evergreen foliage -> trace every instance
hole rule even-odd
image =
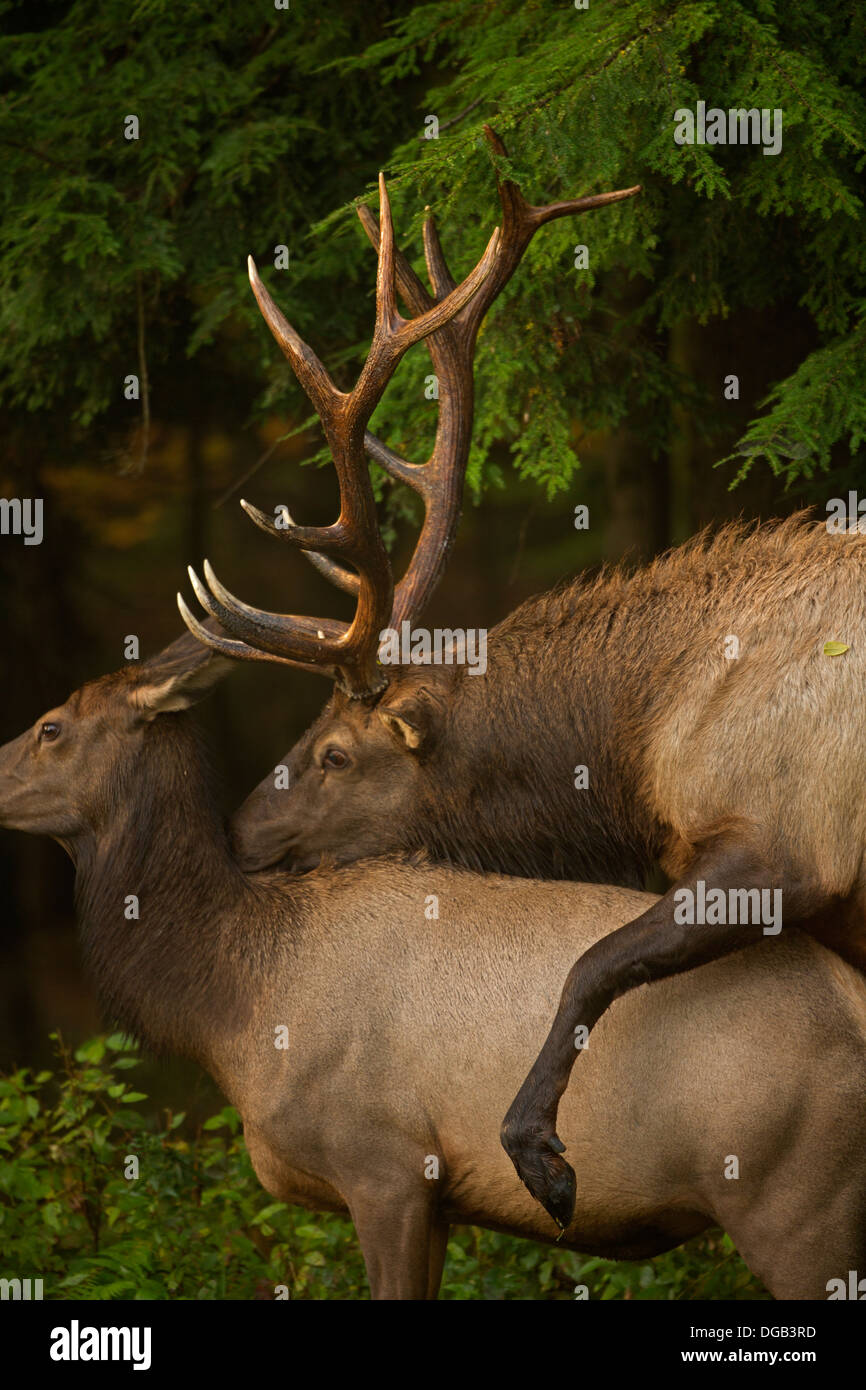
[[[283,402],[296,429],[311,413],[259,320],[244,275],[245,254],[254,252],[287,314],[346,385],[365,352],[371,325],[372,255],[348,204],[371,191],[378,162],[389,171],[398,233],[418,253],[422,208],[433,206],[453,269],[465,274],[499,215],[494,180],[480,125],[492,122],[510,151],[502,166],[537,201],[641,182],[641,198],[544,229],[486,324],[478,351],[478,412],[470,479],[496,475],[490,450],[505,440],[518,469],[549,493],[566,486],[579,455],[581,432],[638,417],[656,456],[670,444],[671,406],[687,402],[725,442],[717,407],[671,359],[668,335],[683,321],[712,324],[743,307],[799,306],[812,346],[795,370],[779,377],[732,455],[743,473],[759,458],[788,478],[828,469],[845,450],[863,450],[866,257],[862,233],[866,16],[851,0],[832,0],[818,8],[804,0],[591,0],[586,9],[538,0],[440,0],[418,5],[293,2],[289,11],[237,0],[214,7],[201,0],[83,0],[39,6],[3,0],[1,140],[4,162],[0,256],[0,407],[83,428],[119,406],[120,382],[141,361],[156,410],[170,380],[190,393],[213,356],[260,386],[259,409]],[[706,106],[782,109],[785,141],[775,158],[752,146],[675,145],[674,112]],[[375,426],[410,457],[424,457],[436,406],[423,400],[428,360],[419,346],[403,365]],[[291,248],[288,272],[267,271],[278,242]],[[124,139],[124,117],[139,116],[140,139]],[[574,246],[589,246],[589,269],[574,269]],[[440,121],[439,139],[424,139],[427,115]]]

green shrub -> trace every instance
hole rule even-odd
[[[291,1299],[356,1299],[368,1297],[362,1257],[349,1219],[312,1213],[271,1201],[258,1183],[245,1150],[238,1113],[228,1106],[188,1134],[183,1113],[143,1111],[138,1106],[148,1098],[131,1084],[130,1072],[141,1062],[132,1044],[118,1034],[91,1040],[72,1053],[54,1034],[58,1070],[35,1073],[24,1069],[0,1079],[0,1244],[4,1277],[42,1278],[47,1299],[247,1299],[272,1296],[275,1285],[286,1285]],[[441,1297],[452,1299],[572,1299],[576,1284],[586,1284],[593,1299],[751,1299],[767,1297],[740,1260],[727,1237],[717,1232],[647,1264],[631,1264],[592,1259],[473,1228],[458,1228],[451,1239]]]

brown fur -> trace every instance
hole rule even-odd
[[[782,891],[785,926],[800,925],[858,966],[866,967],[866,800],[866,537],[856,532],[836,535],[804,515],[759,526],[736,524],[700,536],[633,574],[620,567],[529,601],[489,634],[487,675],[447,667],[400,670],[380,701],[364,705],[337,696],[286,760],[292,777],[288,791],[265,780],[236,815],[231,832],[241,864],[258,867],[284,855],[303,868],[326,852],[344,861],[366,854],[424,847],[435,859],[500,872],[640,883],[656,857],[675,882],[669,894],[582,959],[566,981],[553,1031],[506,1118],[504,1141],[521,1176],[558,1219],[568,1221],[574,1176],[556,1152],[555,1112],[576,1057],[572,1042],[575,1025],[591,1027],[613,1000],[638,984],[692,968],[746,945],[756,934],[739,929],[679,928],[674,919],[675,894],[702,879],[716,889],[763,887]],[[334,746],[349,756],[345,768],[332,772],[323,759]],[[589,787],[576,790],[572,771],[581,764],[589,769]],[[829,639],[849,644],[841,657],[823,653]],[[740,643],[736,659],[725,656],[729,636]]]
[[[245,1139],[260,1180],[277,1199],[352,1214],[376,1298],[436,1297],[449,1224],[470,1222],[537,1239],[551,1240],[553,1226],[514,1178],[497,1139],[499,1116],[548,1025],[559,981],[573,955],[653,905],[649,896],[618,888],[486,877],[435,865],[371,862],[296,878],[277,873],[242,875],[228,852],[193,731],[180,708],[200,694],[208,672],[182,673],[183,643],[161,662],[93,683],[0,751],[0,825],[56,835],[73,856],[83,944],[104,1004],[116,1020],[156,1049],[182,1050],[208,1068],[243,1115]],[[828,1280],[864,1266],[866,983],[809,938],[792,934],[620,1002],[601,1024],[585,1055],[580,1092],[565,1098],[559,1123],[581,1176],[577,1205],[563,1244],[588,1253],[644,1259],[717,1222],[725,1226],[750,1265],[777,1297],[824,1298]],[[123,903],[130,892],[140,897],[140,920],[125,920]],[[739,1180],[724,1177],[731,1153],[741,1161]],[[424,915],[430,893],[438,898],[439,918]],[[288,1050],[273,1045],[280,1025],[288,1029]],[[61,730],[50,742],[40,732],[46,720]]]
[[[866,661],[866,536],[831,536],[802,516],[754,527],[732,524],[713,536],[706,532],[633,574],[620,567],[530,600],[490,633],[486,676],[447,667],[398,669],[383,699],[371,705],[334,695],[321,719],[286,758],[293,785],[277,791],[271,773],[233,819],[233,840],[241,863],[259,868],[284,856],[309,867],[324,850],[344,862],[361,854],[425,848],[438,859],[496,871],[641,882],[656,855],[673,878],[683,872],[700,845],[724,834],[744,834],[768,855],[796,842],[829,895],[846,895],[859,883],[864,824],[858,812]],[[410,749],[379,716],[388,709],[407,711],[424,732],[419,750]],[[351,753],[351,769],[322,772],[320,755],[332,744]],[[823,642],[844,639],[852,649],[841,658],[823,656]],[[574,790],[573,767],[589,766],[590,788]],[[728,634],[740,641],[739,659],[724,657]]]

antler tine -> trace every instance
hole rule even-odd
[[[496,268],[485,288],[485,292],[463,316],[477,331],[488,308],[510,279],[537,229],[545,223],[567,215],[579,213],[632,197],[641,191],[640,184],[627,189],[539,206],[532,205],[524,197],[519,187],[512,180],[500,178],[497,172],[497,186],[503,213],[501,252]],[[498,134],[485,124],[483,129],[486,140],[494,156],[507,157],[506,147]]]
[[[442,298],[434,301],[428,310],[406,321],[396,310],[396,288],[394,274],[394,254],[393,231],[384,177],[380,175],[381,209],[379,247],[379,282],[382,286],[382,302],[377,317],[377,329],[381,323],[383,340],[388,346],[382,349],[385,356],[396,360],[412,345],[455,318],[459,312],[475,295],[496,265],[501,231],[494,228],[480,261],[465,279]],[[366,370],[372,375],[377,363],[372,349],[358,384],[359,389]],[[378,393],[380,398],[385,386],[382,382]],[[387,275],[382,267],[387,265],[389,269]]]
[[[442,297],[452,289],[455,283],[445,260],[433,214],[428,206],[423,229],[423,238],[426,264],[431,283],[438,298]]]
[[[376,326],[374,334],[374,345],[377,334],[383,336],[394,336],[394,332],[400,321],[396,304],[395,249],[394,235],[390,204],[384,174],[379,172],[379,225],[380,231],[379,240],[376,290]],[[367,361],[375,355],[372,349]]]
[[[179,591],[176,595],[177,605],[181,616],[188,629],[201,643],[222,654],[233,659],[269,662],[273,662],[316,673],[322,672],[325,668],[265,653],[249,646],[243,641],[226,638],[211,631],[206,627],[193,615]],[[327,673],[336,676],[335,670]]]
[[[302,551],[303,555],[318,572],[338,589],[356,597],[359,592],[359,580],[358,575],[318,552],[312,551]]]
[[[429,207],[424,226],[425,248],[433,246],[434,270],[428,255],[428,268],[437,298],[431,296],[402,252],[395,252],[396,281],[400,294],[415,315],[423,314],[454,289],[455,284],[445,264]],[[365,448],[368,455],[393,477],[426,496],[425,466],[414,464],[398,455],[368,430],[365,434]],[[426,337],[426,343],[437,374],[444,367],[456,344],[451,322]],[[367,205],[359,205],[358,216],[374,249],[379,246],[379,222]],[[316,565],[324,573],[327,567]]]
[[[434,305],[435,301],[423,284],[406,257],[399,249],[395,247],[394,260],[395,274],[398,291],[413,314],[422,314]],[[357,208],[358,217],[374,250],[378,253],[379,243],[379,220],[367,204],[360,204]]]
[[[251,635],[255,635],[256,627],[279,634],[279,618],[254,608],[238,599],[220,583],[206,558],[203,566],[205,578],[209,591],[203,586],[192,568],[188,569],[190,579],[197,596],[210,615],[223,625],[233,620],[236,627],[248,624]],[[301,633],[318,643],[328,640],[338,640],[345,635],[348,626],[344,623],[329,619],[312,619],[289,614],[291,622],[297,626]],[[279,646],[274,654],[280,654]]]
[[[265,612],[240,602],[221,585],[208,564],[204,565],[207,588],[191,575],[200,603],[227,630],[233,650],[221,649],[242,659],[271,659],[336,673],[350,696],[364,697],[378,693],[387,682],[377,660],[379,633],[388,625],[394,591],[390,565],[376,521],[375,503],[364,453],[367,423],[402,355],[412,344],[444,327],[472,299],[495,263],[499,241],[498,229],[494,231],[482,258],[465,280],[441,299],[430,299],[414,318],[404,319],[396,308],[396,277],[406,284],[410,278],[395,249],[390,207],[384,176],[380,175],[380,213],[375,326],[370,351],[352,392],[339,392],[315,353],[292,328],[266,290],[250,257],[250,280],[264,318],[320,416],[339,480],[341,504],[338,520],[329,527],[300,526],[291,521],[282,528],[244,501],[243,506],[256,524],[305,551],[318,552],[315,563],[331,572],[358,597],[351,625]],[[328,558],[338,554],[356,573]]]
[[[581,198],[556,202],[548,205],[527,207],[527,215],[535,228],[545,223],[567,215],[575,214],[616,203],[635,196],[642,191],[642,185],[636,185],[626,189],[585,196]]]
[[[300,337],[286,319],[275,303],[259,276],[254,259],[250,254],[247,264],[250,283],[261,312],[272,334],[291,365],[299,382],[323,421],[332,416],[338,403],[343,399],[343,393],[338,390],[316,354]]]

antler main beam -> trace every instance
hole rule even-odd
[[[494,229],[481,260],[464,281],[410,320],[397,312],[393,226],[384,175],[379,175],[380,221],[375,327],[370,350],[355,387],[348,394],[339,390],[313,350],[296,334],[263,285],[251,256],[249,260],[250,281],[263,317],[318,414],[332,455],[340,487],[341,508],[338,520],[329,526],[299,526],[288,517],[286,527],[279,527],[256,508],[245,507],[257,524],[291,545],[337,558],[353,567],[357,602],[355,617],[349,627],[255,609],[235,599],[206,567],[207,588],[194,576],[194,588],[205,609],[230,633],[229,639],[214,635],[197,623],[191,630],[211,647],[242,659],[261,659],[263,652],[273,659],[334,671],[351,696],[373,695],[385,686],[384,676],[376,661],[380,634],[389,623],[394,593],[390,566],[376,520],[375,503],[365,456],[366,426],[403,354],[415,343],[447,324],[471,299],[491,271],[498,253],[499,231]],[[182,616],[189,626],[190,612],[180,599]]]
[[[370,351],[352,392],[340,392],[314,351],[299,337],[275,303],[249,258],[250,282],[264,319],[320,417],[339,481],[341,504],[339,519],[329,526],[300,526],[284,511],[283,525],[242,499],[241,504],[257,526],[298,549],[334,584],[357,599],[352,624],[265,612],[243,603],[222,586],[205,561],[205,584],[190,570],[192,584],[203,607],[231,636],[218,636],[196,620],[179,595],[178,602],[186,624],[204,643],[238,659],[275,661],[329,674],[354,697],[375,696],[387,684],[377,658],[380,632],[420,613],[445,566],[459,522],[464,478],[470,450],[474,403],[473,359],[478,332],[488,308],[512,276],[537,229],[544,223],[621,201],[640,193],[640,186],[537,206],[528,203],[515,182],[496,177],[502,209],[502,229],[493,233],[478,266],[458,285],[450,274],[432,214],[424,222],[424,250],[432,295],[395,245],[390,205],[383,175],[379,178],[380,219],[365,206],[358,207],[359,218],[378,255],[375,326]],[[424,465],[403,458],[367,429],[368,422],[405,350],[425,337],[439,387],[439,414],[433,451]],[[425,516],[413,556],[396,589],[377,521],[366,456],[423,497]],[[504,144],[487,125],[483,130],[495,158],[505,156]],[[397,291],[414,317],[404,319],[397,310]]]
[[[474,355],[478,332],[488,309],[512,277],[536,231],[545,223],[623,201],[641,192],[640,186],[536,206],[529,203],[514,182],[496,177],[502,210],[502,233],[495,265],[477,294],[427,344],[439,386],[439,415],[433,451],[425,464],[415,464],[398,455],[368,430],[365,439],[366,452],[391,476],[421,495],[425,508],[424,523],[410,564],[396,587],[390,626],[398,629],[402,621],[422,611],[447,562],[459,524],[465,473],[470,451],[474,410]],[[402,297],[413,313],[421,313],[452,291],[455,283],[445,259],[432,213],[424,221],[425,262],[435,298],[430,295],[404,256],[398,251],[395,258],[397,286]],[[326,553],[309,550],[306,557],[336,586],[351,594],[358,594],[358,578]],[[361,205],[357,213],[374,248],[379,246],[379,224],[370,209]],[[483,130],[493,156],[506,157],[504,143],[487,124]]]

